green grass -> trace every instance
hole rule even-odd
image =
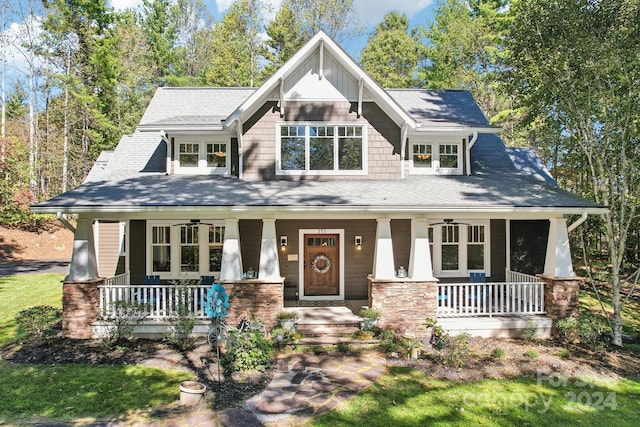
[[[0,348],[14,341],[16,329],[14,319],[17,313],[23,309],[40,305],[50,305],[56,307],[62,307],[62,286],[63,274],[20,274],[22,275],[4,276],[0,277]]]
[[[178,385],[180,381],[192,379],[190,374],[183,371],[168,371],[138,366],[39,365],[21,365],[0,361],[0,424],[30,424],[36,422],[68,421],[81,418],[102,419],[143,412],[151,408],[171,403],[177,399],[179,394]]]
[[[640,425],[640,413],[637,409],[637,397],[640,393],[640,383],[628,379],[617,382],[596,382],[589,380],[561,379],[554,377],[550,380],[543,379],[539,385],[535,378],[518,378],[507,380],[486,380],[470,383],[435,380],[421,371],[407,368],[391,367],[377,382],[338,408],[315,419],[313,426],[360,426],[375,427],[428,425],[433,426],[453,426],[486,425],[494,426],[535,425],[563,426],[568,425],[610,426]]]

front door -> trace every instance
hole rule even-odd
[[[339,234],[304,234],[304,296],[324,296],[339,295],[339,267],[339,249],[340,245],[339,238]]]

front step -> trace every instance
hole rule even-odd
[[[366,340],[355,338],[352,335],[360,329],[360,323],[362,319],[351,312],[351,310],[345,307],[297,307],[287,309],[298,313],[299,317],[298,322],[298,331],[302,334],[302,338],[300,342],[303,345],[320,345],[325,346],[329,345],[346,344],[358,346],[369,345],[375,345],[379,341],[374,339]]]

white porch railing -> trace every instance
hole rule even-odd
[[[146,319],[159,321],[177,317],[176,309],[179,297],[175,284],[145,285],[130,285],[127,273],[116,277],[106,279],[103,284],[99,285],[99,304],[100,314],[108,318],[115,314],[113,303],[117,301],[125,301],[135,303],[145,304],[146,314]],[[204,303],[206,294],[211,285],[198,285],[189,288],[189,299],[192,310],[197,319],[210,319],[204,312]]]
[[[506,270],[506,277],[505,282],[513,282],[515,283],[520,282],[526,282],[539,283],[544,282],[540,278],[536,276],[509,270]]]
[[[497,315],[501,316],[531,314],[545,314],[544,303],[544,282],[524,282],[486,283],[448,283],[438,284],[437,317],[444,317],[489,316]]]

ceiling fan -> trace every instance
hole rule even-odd
[[[467,223],[454,221],[454,220],[450,218],[446,218],[442,220],[442,222],[433,223],[429,224],[429,226],[442,225],[471,225]]]
[[[208,225],[213,226],[217,224],[205,223],[207,222],[202,222],[198,219],[192,219],[188,222],[184,223],[171,224],[174,226],[191,226],[204,225]]]

